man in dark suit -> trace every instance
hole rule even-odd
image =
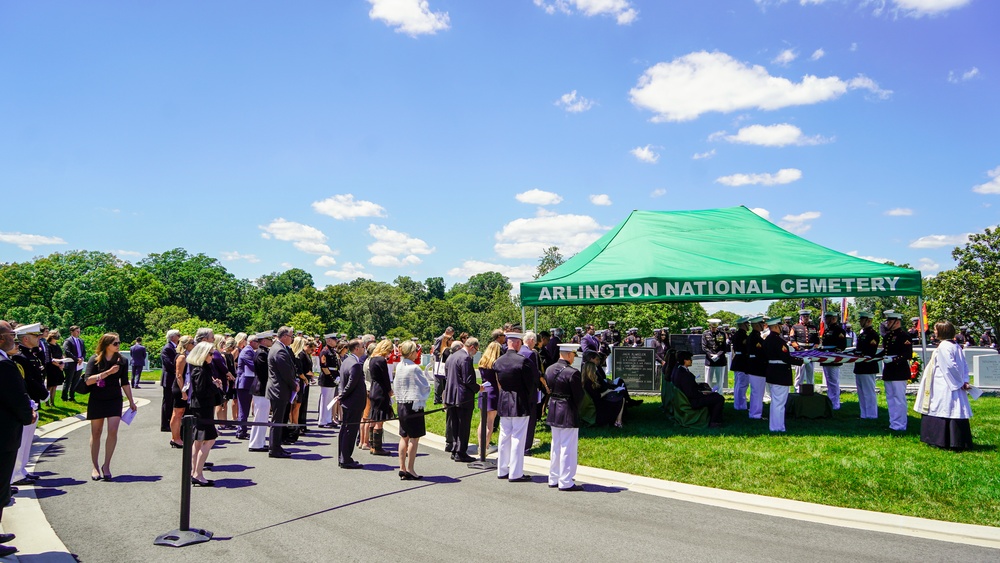
[[[348,353],[343,360],[338,391],[342,413],[341,431],[338,438],[339,448],[338,463],[340,468],[349,469],[361,468],[362,464],[355,461],[352,456],[359,432],[359,428],[366,402],[366,391],[364,381],[363,365],[359,359],[364,349],[361,339],[354,339],[348,342]]]
[[[16,353],[14,331],[9,323],[0,320],[0,520],[2,520],[3,508],[9,503],[11,494],[11,480],[22,439],[23,427],[35,423],[37,415],[33,412],[26,390],[22,373],[8,355]],[[14,546],[0,545],[0,558],[12,555],[17,550]],[[5,544],[15,539],[13,534],[2,534],[0,538],[0,543]]]
[[[62,400],[65,402],[71,400],[75,401],[75,390],[81,374],[87,360],[86,352],[86,348],[80,336],[81,330],[79,326],[74,325],[70,327],[70,337],[64,341],[64,358],[74,360],[64,364],[65,379],[62,391]]]
[[[142,372],[145,366],[147,357],[147,349],[142,343],[142,337],[137,337],[133,346],[130,348],[132,389],[138,389],[139,387]]]
[[[537,380],[536,374],[528,359],[518,353],[524,340],[521,333],[510,332],[506,334],[508,345],[508,351],[495,361],[493,368],[496,372],[500,391],[498,406],[498,413],[500,417],[500,431],[498,451],[498,478],[516,482],[530,481],[530,477],[523,475],[524,443],[530,412],[534,411]]]
[[[445,363],[446,381],[443,397],[443,401],[446,407],[446,422],[447,432],[450,437],[452,461],[470,463],[476,460],[467,454],[468,444],[474,407],[473,402],[480,388],[473,365],[472,357],[479,349],[479,340],[471,336],[465,343],[465,347],[451,354]]]
[[[163,392],[161,407],[161,432],[171,432],[169,424],[174,406],[173,402],[172,387],[176,378],[176,358],[177,354],[176,347],[180,337],[180,332],[175,329],[167,330],[166,337],[167,341],[160,353],[161,367],[161,379],[160,384]]]
[[[272,407],[272,423],[282,423],[289,407],[293,394],[299,390],[294,361],[290,346],[294,338],[294,331],[291,327],[283,326],[277,330],[277,342],[271,348],[268,354],[268,380],[266,392]],[[269,457],[276,458],[290,458],[291,454],[282,448],[283,427],[272,427],[270,433]]]

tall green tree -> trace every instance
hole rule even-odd
[[[167,290],[166,304],[183,307],[199,318],[216,320],[225,323],[230,322],[232,309],[247,297],[250,284],[244,280],[237,280],[219,261],[204,254],[191,255],[183,248],[176,248],[159,254],[151,254],[140,262],[140,267],[151,273]],[[246,319],[233,319],[243,323]]]
[[[928,296],[929,322],[937,320],[949,320],[957,324],[972,323],[980,329],[986,325],[1000,327],[1000,228],[986,228],[984,232],[971,235],[968,243],[951,251],[958,265],[953,269],[942,272],[926,282],[926,291]]]
[[[534,279],[538,279],[552,270],[564,263],[564,259],[557,246],[553,246],[544,250],[542,258],[540,260]]]

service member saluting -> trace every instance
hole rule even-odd
[[[802,365],[804,360],[790,356],[788,345],[781,336],[779,326],[782,320],[779,316],[768,320],[767,325],[772,328],[764,341],[764,348],[768,363],[766,378],[771,398],[769,418],[769,429],[773,432],[785,432],[785,409],[789,393],[789,389],[793,382],[791,365]]]
[[[574,483],[575,474],[577,469],[577,454],[579,423],[579,407],[583,399],[584,391],[580,372],[571,365],[580,346],[572,344],[561,344],[559,348],[560,359],[546,370],[545,377],[550,390],[547,420],[552,432],[548,487],[553,488],[558,487],[560,491],[581,491],[582,487]]]
[[[523,335],[518,332],[507,332],[506,336],[508,344],[508,350],[493,365],[500,388],[498,414],[501,418],[498,451],[498,478],[516,482],[531,481],[530,477],[523,475],[523,467],[526,433],[530,410],[535,408],[535,393],[534,373],[528,359],[518,353],[523,341]]]
[[[797,351],[815,348],[820,344],[818,329],[810,319],[811,313],[810,309],[799,309],[800,322],[792,327],[789,333],[788,341],[792,348]],[[802,383],[813,385],[815,383],[814,374],[814,365],[810,362],[796,364],[800,366],[796,371],[795,387],[800,392]]]

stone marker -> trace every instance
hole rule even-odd
[[[1000,388],[1000,354],[994,354],[990,355],[978,355],[973,358],[973,384],[978,387],[983,388]]]

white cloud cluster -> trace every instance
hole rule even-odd
[[[629,25],[638,17],[638,12],[628,0],[553,0],[549,1],[543,0],[534,0],[534,4],[542,9],[548,14],[552,15],[558,11],[565,14],[572,14],[578,12],[588,17],[599,16],[597,15],[614,17],[619,25]]]
[[[940,264],[933,260],[929,258],[924,257],[919,259],[918,264],[918,268],[923,272],[935,272],[940,270]]]
[[[143,256],[143,253],[137,251],[121,250],[113,250],[111,252],[120,258],[125,257],[139,257]]]
[[[802,234],[811,229],[811,222],[821,217],[821,213],[817,211],[808,211],[797,215],[785,215],[778,224],[782,228],[795,234]]]
[[[656,163],[659,159],[660,155],[654,151],[652,145],[647,145],[643,147],[635,147],[629,152],[640,161],[652,164]]]
[[[910,248],[939,248],[947,246],[957,247],[966,244],[969,240],[971,233],[951,235],[929,235],[921,237],[913,241],[909,245]]]
[[[608,206],[612,205],[612,201],[609,195],[605,194],[592,194],[589,196],[589,200],[592,204],[600,206]]]
[[[390,27],[394,27],[396,32],[416,37],[423,34],[434,34],[438,31],[450,29],[448,12],[432,12],[427,0],[367,0],[372,6],[368,16],[373,20],[380,20]]]
[[[13,244],[26,251],[32,251],[35,246],[52,245],[60,245],[67,244],[66,241],[59,237],[54,237],[41,235],[27,234],[16,232],[0,232],[0,242]]]
[[[515,195],[515,199],[520,202],[537,205],[554,205],[563,201],[562,197],[556,193],[540,190],[536,188]]]
[[[657,188],[659,189],[655,189],[650,193],[650,197],[655,198],[661,197],[667,194],[667,190],[662,188]]]
[[[354,219],[360,217],[385,217],[386,213],[383,207],[370,201],[360,200],[355,201],[353,194],[338,194],[323,200],[312,203],[313,210],[321,214],[326,215],[338,220]]]
[[[346,262],[340,270],[327,270],[324,275],[348,281],[360,278],[373,278],[373,274],[364,271],[364,266],[359,263]]]
[[[759,216],[767,220],[770,220],[770,213],[767,209],[763,208],[751,208],[750,210]]]
[[[867,260],[875,262],[884,263],[892,261],[887,258],[863,255],[859,255],[859,251],[855,250],[847,252],[848,255]]]
[[[820,48],[816,49],[810,57],[810,60],[815,61],[816,61],[825,56],[825,52],[824,49]]]
[[[435,251],[435,248],[431,247],[423,240],[382,226],[371,224],[368,230],[369,234],[376,240],[366,248],[374,255],[368,261],[373,265],[383,267],[397,267],[420,264],[422,260],[417,255],[428,255]]]
[[[741,128],[735,135],[730,135],[725,132],[717,132],[709,136],[709,141],[722,139],[731,143],[735,143],[775,147],[781,147],[791,145],[806,146],[826,143],[831,140],[818,135],[814,136],[807,136],[796,126],[786,123],[771,125],[762,125],[756,124]]]
[[[797,58],[798,54],[792,49],[785,49],[778,54],[772,61],[774,63],[782,66],[786,66]]]
[[[792,106],[807,105],[836,99],[850,90],[862,89],[870,91],[878,97],[886,97],[892,92],[880,89],[874,81],[862,75],[846,81],[836,76],[822,78],[811,75],[805,75],[799,83],[782,77],[770,75],[763,66],[744,63],[725,53],[700,51],[688,54],[668,62],[661,62],[647,69],[634,88],[630,89],[630,101],[638,107],[654,112],[653,122],[675,122],[692,120],[707,112],[726,113],[754,108],[762,110],[774,110]]]
[[[895,208],[893,209],[887,210],[884,214],[888,216],[913,216],[913,210],[909,208]]]
[[[577,94],[577,90],[574,90],[561,96],[555,103],[556,106],[561,107],[566,111],[572,113],[580,113],[590,110],[595,104],[595,102]]]
[[[973,187],[973,191],[976,193],[985,194],[1000,194],[1000,166],[999,166],[987,172],[987,173],[991,180],[985,183]]]
[[[789,168],[779,170],[777,173],[772,174],[768,173],[760,173],[746,174],[740,173],[717,178],[715,182],[730,186],[735,187],[746,185],[764,185],[768,186],[773,185],[787,184],[799,180],[802,176],[801,170]]]
[[[544,217],[522,218],[516,219],[504,225],[501,231],[496,233],[494,249],[498,255],[504,258],[535,259],[542,255],[544,250],[552,246],[558,246],[562,255],[569,256],[575,254],[599,238],[607,229],[590,216],[570,214],[559,214]]]
[[[918,18],[925,16],[935,16],[951,10],[963,7],[971,2],[971,0],[892,0],[897,12],[909,17]],[[880,12],[877,8],[876,13]]]
[[[222,251],[220,254],[225,261],[233,261],[244,260],[251,263],[257,263],[261,261],[255,254],[243,254],[238,251]]]
[[[326,268],[332,267],[337,263],[336,259],[332,256],[326,255],[322,255],[316,259],[314,263],[318,266]]]
[[[948,78],[947,77],[948,82],[955,84],[973,79],[978,76],[980,71],[977,67],[973,67],[969,70],[964,72],[949,71]]]
[[[289,221],[279,217],[266,226],[260,226],[262,238],[269,239],[273,238],[281,241],[292,242],[297,249],[310,254],[332,254],[336,253],[325,243],[328,239],[324,233],[314,227],[296,222]]]
[[[700,153],[696,153],[692,155],[692,159],[696,160],[707,159],[712,157],[716,155],[716,150],[712,148],[712,150]]]
[[[450,269],[447,273],[450,277],[455,278],[466,279],[475,275],[487,272],[498,272],[505,276],[512,282],[526,281],[532,279],[537,271],[537,267],[530,265],[521,265],[513,266],[476,260],[467,260],[462,262],[461,266]]]

